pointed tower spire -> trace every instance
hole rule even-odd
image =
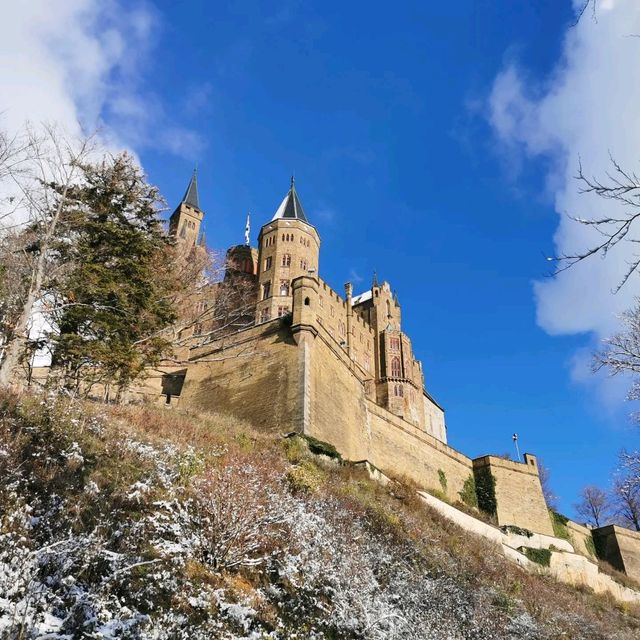
[[[372,287],[378,287],[379,285],[377,275],[377,271],[374,270],[373,277]]]
[[[309,224],[298,196],[295,186],[295,179],[292,175],[290,189],[272,219],[272,220],[283,219],[297,219]]]
[[[190,182],[183,198],[181,202],[200,210],[197,183],[197,168],[194,169]]]

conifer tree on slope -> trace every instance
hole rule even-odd
[[[83,182],[72,189],[70,196],[74,203],[69,222],[71,237],[59,239],[58,248],[60,254],[71,267],[59,285],[54,316],[56,328],[50,336],[53,347],[52,368],[56,379],[68,388],[77,391],[82,387],[87,392],[94,383],[114,384],[120,393],[147,367],[157,362],[168,345],[159,330],[175,320],[174,293],[180,285],[171,270],[173,248],[158,219],[158,210],[162,201],[157,188],[149,185],[129,155],[123,154],[92,165],[82,165]]]

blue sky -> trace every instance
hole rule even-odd
[[[593,159],[593,171],[605,164],[607,146],[630,136],[615,115],[596,127],[602,111],[590,111],[590,91],[617,66],[621,53],[614,49],[596,58],[607,63],[585,74],[579,52],[593,54],[619,26],[639,17],[628,0],[604,0],[598,23],[590,19],[571,29],[575,14],[570,1],[461,0],[457,2],[343,3],[169,1],[98,8],[92,0],[76,0],[60,30],[78,44],[72,55],[58,49],[43,52],[62,67],[61,80],[49,89],[49,110],[60,109],[85,122],[101,122],[112,144],[130,147],[173,207],[181,197],[196,163],[208,244],[218,249],[242,242],[246,213],[251,211],[254,243],[260,225],[272,216],[295,173],[299,196],[322,238],[320,273],[338,291],[350,279],[358,292],[369,286],[374,269],[396,289],[403,308],[403,326],[423,362],[428,389],[446,409],[450,443],[470,456],[513,451],[511,434],[518,431],[522,449],[536,453],[549,468],[562,510],[570,514],[579,489],[587,483],[607,484],[619,449],[638,445],[638,429],[629,423],[622,385],[595,378],[588,371],[589,353],[615,325],[615,313],[637,293],[635,282],[616,300],[610,293],[617,271],[600,265],[557,284],[550,282],[545,256],[584,238],[559,224],[559,211],[583,207],[571,178],[579,157]],[[622,81],[609,91],[621,104],[630,100]],[[88,70],[84,47],[105,64]],[[634,123],[633,141],[640,136],[640,123]],[[27,15],[25,30],[39,17]]]

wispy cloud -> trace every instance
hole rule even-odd
[[[120,0],[66,0],[57,4],[46,0],[31,0],[27,2],[4,3],[0,39],[0,84],[2,91],[0,102],[0,125],[12,132],[19,129],[26,120],[34,122],[55,122],[72,134],[99,129],[104,142],[114,150],[126,148],[134,152],[149,147],[160,147],[171,152],[179,148],[174,139],[179,126],[165,112],[158,97],[144,88],[144,73],[161,31],[161,17],[152,6],[142,1],[125,2]],[[153,132],[174,127],[173,136],[156,136]],[[189,132],[192,141],[196,132]]]
[[[488,117],[503,155],[511,162],[529,158],[542,158],[547,164],[546,186],[560,219],[553,240],[549,242],[549,253],[565,254],[593,245],[599,238],[594,231],[570,220],[569,215],[585,217],[602,216],[616,210],[617,204],[579,193],[579,186],[574,177],[580,160],[588,175],[604,176],[610,168],[609,155],[613,155],[624,167],[638,172],[640,141],[640,67],[634,63],[640,54],[640,40],[628,36],[640,32],[640,4],[635,0],[610,0],[598,3],[597,22],[586,16],[576,26],[567,28],[562,55],[548,77],[536,84],[515,61],[509,61],[495,79],[488,103]],[[626,243],[608,255],[606,260],[592,259],[556,277],[534,283],[538,324],[551,335],[592,333],[595,342],[614,331],[618,323],[618,314],[631,305],[633,298],[640,293],[640,283],[635,279],[614,296],[612,291],[626,270],[628,258],[636,251],[631,243]],[[575,377],[579,368],[587,366],[583,359],[578,358],[573,367]]]

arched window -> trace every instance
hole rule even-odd
[[[401,362],[399,357],[395,356],[391,359],[391,376],[397,378],[401,377]]]
[[[386,303],[387,317],[391,317],[391,309],[389,300],[387,300]]]
[[[282,236],[282,240],[284,243],[285,239],[285,235],[283,232]]]
[[[282,257],[282,263],[281,263],[283,267],[289,267],[291,263],[291,255],[289,254],[284,254]]]
[[[288,296],[290,287],[289,280],[281,280],[280,283],[280,296]]]

